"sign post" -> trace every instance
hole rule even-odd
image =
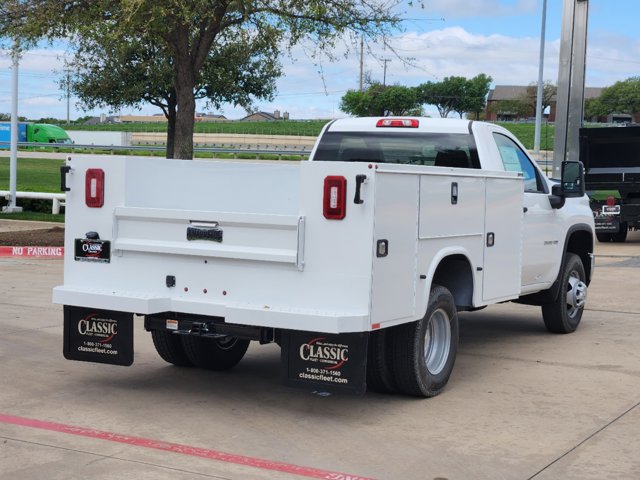
[[[552,178],[560,179],[562,161],[577,161],[579,157],[579,130],[583,122],[586,56],[588,15],[588,0],[564,0],[564,10],[563,14],[557,99],[557,107]]]

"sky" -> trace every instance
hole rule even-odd
[[[387,59],[385,83],[413,86],[429,81],[438,81],[453,75],[470,78],[482,72],[493,77],[493,85],[527,85],[537,80],[539,58],[543,0],[424,0],[424,8],[402,4],[396,10],[403,19],[402,28],[389,39],[390,49],[379,43],[369,43],[365,51],[365,70],[372,80],[383,82],[384,72],[383,59]],[[340,98],[350,89],[357,89],[359,80],[359,50],[340,46],[334,53],[337,60],[333,63],[326,61],[319,67],[307,57],[308,46],[301,45],[293,50],[291,56],[282,58],[285,75],[276,82],[278,91],[273,102],[256,101],[256,110],[289,112],[291,119],[326,119],[346,116],[339,110]],[[590,87],[603,87],[640,74],[640,2],[636,0],[589,0],[589,10],[586,85]],[[52,46],[43,45],[24,54],[19,67],[19,115],[32,119],[45,117],[66,118],[67,101],[56,82],[62,76],[65,47],[59,43]],[[544,79],[557,84],[563,0],[548,0],[545,42]],[[11,60],[6,51],[0,50],[0,112],[9,113],[11,109]],[[228,104],[216,111],[199,103],[198,111],[222,114],[231,119],[242,118],[247,112]],[[71,102],[71,119],[86,115],[110,114],[108,108],[86,112],[79,109],[73,96]],[[139,110],[122,110],[122,114],[160,114],[158,107],[147,106]],[[426,107],[427,114],[437,116],[436,108]]]

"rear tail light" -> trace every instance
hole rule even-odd
[[[347,182],[345,177],[341,176],[327,176],[324,181],[323,213],[325,218],[333,220],[341,220],[345,218],[346,214],[346,186]]]
[[[610,206],[615,206],[615,197],[611,195],[610,194],[607,198],[607,205]]]
[[[104,203],[104,171],[101,169],[89,169],[86,171],[85,182],[85,197],[86,205],[91,208],[101,208]]]
[[[394,119],[387,118],[383,119],[379,119],[375,127],[414,128],[419,128],[419,121],[416,119]]]

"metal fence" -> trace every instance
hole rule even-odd
[[[106,151],[112,154],[123,152],[166,152],[166,146],[141,145],[127,146],[99,145],[89,144],[84,145],[74,144],[57,144],[25,142],[18,142],[18,148],[26,148],[34,150],[72,151],[83,150],[93,153],[97,151]],[[193,149],[194,153],[210,154],[213,158],[217,154],[222,154],[233,155],[233,159],[240,155],[255,155],[257,158],[261,156],[277,156],[279,160],[284,156],[292,156],[308,157],[312,149],[303,146],[299,148],[279,148],[241,147],[236,145],[227,147],[197,147]],[[0,142],[0,151],[6,147],[9,147],[10,142]]]

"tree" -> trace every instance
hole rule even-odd
[[[492,77],[482,73],[468,80],[465,92],[466,100],[464,106],[464,111],[475,114],[475,119],[479,119],[486,106],[486,101],[490,88]]]
[[[544,81],[542,89],[542,111],[551,106],[553,100],[557,93],[557,88],[551,81]],[[537,82],[531,82],[526,90],[526,94],[522,100],[530,103],[533,114],[532,116],[536,116],[537,96]]]
[[[464,77],[446,77],[440,82],[428,82],[417,87],[422,104],[435,105],[442,118],[446,118],[451,113],[457,111],[464,111],[463,104],[465,86],[466,80]]]
[[[454,76],[444,78],[441,82],[429,82],[422,84],[417,87],[419,100],[423,104],[428,104],[436,106],[442,118],[448,117],[451,112],[457,112],[461,119],[465,112],[473,112],[477,114],[484,109],[486,98],[492,78],[484,74],[480,74],[470,80],[464,77]]]
[[[640,77],[631,77],[623,81],[618,81],[613,85],[604,89],[599,99],[600,105],[602,109],[600,114],[623,113],[632,115],[640,111]]]
[[[0,37],[18,37],[24,42],[35,42],[42,38],[53,39],[79,37],[100,25],[108,24],[116,39],[126,39],[137,33],[152,41],[164,53],[171,70],[171,84],[175,93],[176,113],[174,141],[176,155],[182,158],[191,158],[193,153],[193,135],[196,95],[199,80],[212,52],[226,33],[235,28],[247,31],[260,31],[272,27],[284,33],[289,48],[307,37],[315,44],[318,52],[330,55],[329,49],[346,33],[351,32],[370,37],[385,35],[398,24],[399,18],[390,11],[397,1],[374,2],[364,0],[192,0],[4,0],[0,6]],[[144,78],[144,63],[139,74]]]
[[[173,158],[177,111],[176,91],[172,84],[172,69],[168,53],[149,39],[139,34],[133,34],[125,39],[114,38],[108,23],[86,32],[75,41],[75,56],[68,66],[68,70],[73,73],[62,80],[61,84],[69,83],[70,90],[80,99],[80,103],[84,108],[91,109],[108,106],[115,110],[125,107],[139,107],[146,103],[159,107],[167,119],[167,158]],[[222,103],[229,102],[249,109],[252,104],[252,98],[271,99],[275,86],[275,80],[280,74],[277,43],[280,35],[270,27],[259,32],[248,32],[236,29],[225,32],[225,37],[231,37],[232,41],[221,40],[210,53],[199,77],[194,93],[196,99],[206,98],[212,106],[219,108]]]
[[[416,89],[399,85],[385,86],[376,81],[368,86],[367,90],[362,92],[355,90],[349,90],[341,99],[340,109],[346,113],[356,116],[419,115],[421,109],[418,101]]]
[[[592,119],[607,115],[613,112],[608,112],[605,107],[602,103],[599,98],[591,98],[585,100],[584,113],[584,118],[588,120]]]

